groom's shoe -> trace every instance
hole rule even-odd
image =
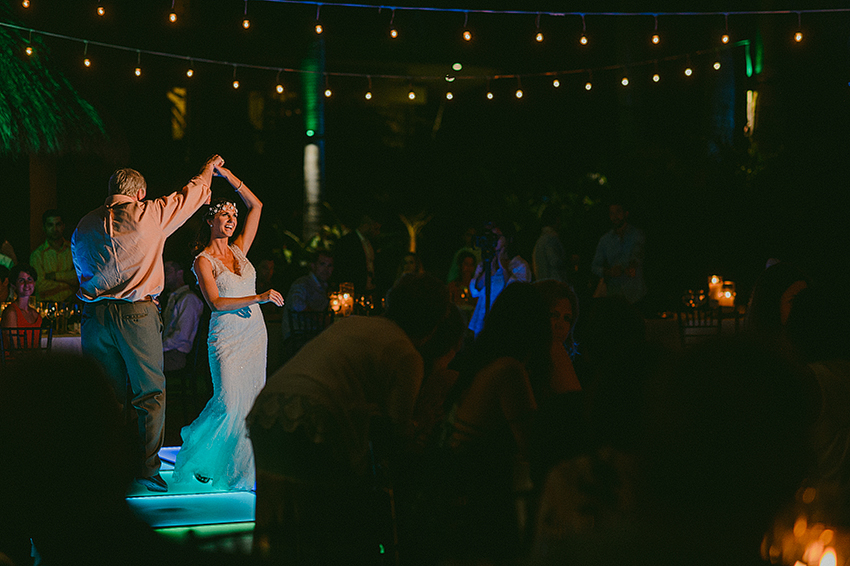
[[[168,492],[168,487],[165,481],[159,473],[154,476],[148,477],[142,477],[136,478],[137,482],[146,487],[149,491],[158,492]]]

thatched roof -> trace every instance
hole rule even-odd
[[[107,134],[102,120],[95,109],[79,95],[67,79],[59,72],[50,68],[47,48],[36,35],[30,39],[27,32],[12,27],[0,26],[0,155],[87,153],[102,153],[108,146]],[[32,45],[34,52],[30,57],[24,52],[27,44]]]

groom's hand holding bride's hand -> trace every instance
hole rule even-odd
[[[278,292],[272,289],[260,295],[260,303],[266,303],[271,302],[281,308],[284,304],[284,299],[282,295]]]

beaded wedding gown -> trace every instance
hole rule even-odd
[[[267,337],[265,324],[259,305],[255,304],[235,311],[212,312],[209,329],[208,346],[213,389],[213,396],[195,421],[181,431],[183,445],[178,454],[172,479],[176,483],[196,482],[195,475],[210,478],[215,490],[253,489],[255,480],[255,470],[252,446],[248,437],[245,420],[265,382]],[[211,262],[220,297],[241,297],[255,294],[255,269],[238,246],[230,245],[239,267],[239,273],[230,272],[223,263],[205,252],[199,253]]]

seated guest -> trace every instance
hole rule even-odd
[[[572,288],[567,284],[555,279],[547,279],[534,283],[543,296],[549,310],[552,333],[552,342],[551,351],[553,366],[551,389],[553,393],[563,393],[571,391],[580,391],[582,388],[572,362],[572,357],[577,349],[573,336],[573,330],[579,313],[578,304],[578,299]]]
[[[417,348],[425,348],[440,322],[449,316],[450,306],[446,286],[432,276],[405,276],[389,293],[385,314],[374,317],[351,316],[336,322],[310,342],[268,380],[247,418],[257,466],[257,486],[255,548],[272,556],[305,563],[336,564],[364,563],[378,558],[377,510],[370,445],[375,437],[407,444],[413,439],[412,413],[423,377],[423,359]]]
[[[15,301],[5,308],[0,319],[0,326],[7,328],[21,327],[38,328],[42,326],[42,318],[39,312],[29,304],[30,298],[34,294],[37,277],[37,273],[33,267],[25,264],[18,264],[10,271],[10,277],[16,296]],[[26,347],[31,345],[18,344],[17,347]]]
[[[284,340],[290,335],[291,331],[289,323],[289,312],[323,312],[328,310],[329,299],[328,294],[328,282],[334,270],[334,259],[331,253],[325,250],[319,250],[314,253],[309,266],[309,272],[293,282],[285,298],[282,324]]]
[[[467,324],[471,315],[474,310],[478,299],[471,294],[470,288],[477,263],[476,257],[472,252],[460,250],[457,255],[457,277],[449,282],[448,286],[452,302],[460,308],[467,319]]]
[[[169,291],[166,307],[162,310],[163,326],[162,337],[163,347],[164,371],[169,372],[180,370],[186,366],[186,359],[193,346],[199,323],[204,307],[203,302],[191,289],[185,279],[185,272],[181,264],[174,260],[164,262],[165,288]]]
[[[414,252],[408,252],[404,254],[398,268],[396,278],[396,282],[403,276],[409,274],[423,274],[425,271],[422,261],[418,254]]]
[[[516,509],[515,485],[527,486],[527,459],[532,422],[537,409],[537,398],[545,396],[549,385],[551,368],[550,359],[551,328],[548,311],[538,290],[528,283],[514,283],[500,293],[486,319],[482,331],[463,360],[459,360],[460,375],[446,402],[448,412],[441,441],[433,462],[423,468],[422,486],[426,507],[418,511],[426,522],[420,529],[426,539],[419,552],[435,551],[449,553],[436,559],[507,559],[518,556],[520,535]]]
[[[61,302],[73,299],[79,285],[73,262],[70,242],[64,238],[64,230],[65,226],[62,215],[57,209],[51,209],[44,212],[42,216],[42,225],[46,238],[45,242],[32,252],[30,259],[30,263],[39,274],[39,279],[36,296],[38,301],[52,301]]]
[[[14,296],[9,279],[10,272],[9,268],[3,265],[0,265],[0,303],[12,301]]]

